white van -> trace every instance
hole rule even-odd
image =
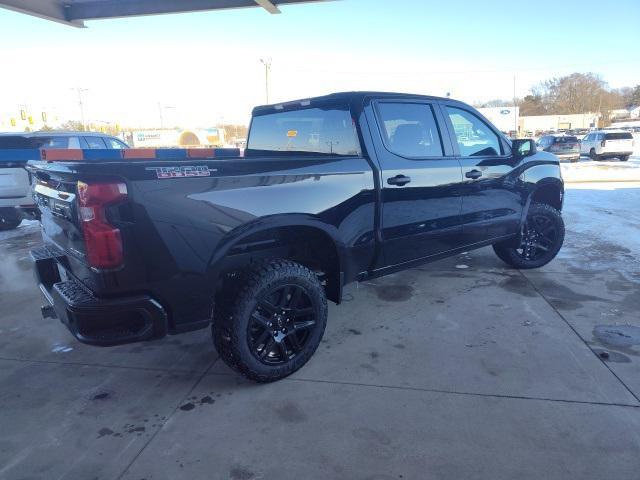
[[[620,130],[602,130],[591,132],[582,139],[580,149],[580,154],[587,155],[594,160],[598,160],[617,157],[621,161],[627,161],[632,154],[634,149],[634,139],[631,132]]]

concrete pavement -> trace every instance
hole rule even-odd
[[[57,321],[39,318],[40,295],[32,279],[28,249],[39,242],[36,224],[26,224],[0,238],[0,479],[236,479],[495,479],[638,478],[640,474],[640,317],[640,262],[638,257],[640,185],[569,186],[566,199],[567,240],[559,258],[541,270],[522,272],[505,267],[488,248],[348,288],[344,305],[332,306],[325,339],[309,364],[290,378],[271,385],[256,385],[245,381],[219,361],[206,330],[149,343],[104,349],[78,344]]]

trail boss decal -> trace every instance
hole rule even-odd
[[[163,179],[187,177],[199,177],[210,176],[211,172],[217,171],[217,169],[210,169],[206,166],[171,166],[167,167],[147,167],[146,170],[155,171],[158,179]]]

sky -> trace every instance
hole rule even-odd
[[[461,0],[438,2],[428,0],[342,0],[281,7],[282,15],[272,15],[259,8],[89,21],[86,29],[79,29],[0,9],[0,112],[23,105],[54,110],[62,117],[80,119],[76,87],[84,88],[86,116],[91,121],[117,122],[129,126],[159,127],[161,108],[165,126],[204,127],[222,123],[248,123],[253,105],[266,103],[263,58],[271,58],[270,103],[348,90],[379,90],[450,96],[468,102],[513,97],[514,91],[521,98],[539,81],[577,71],[599,73],[613,88],[640,84],[640,1],[624,0],[607,3],[574,0],[529,2]]]

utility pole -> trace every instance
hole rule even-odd
[[[164,123],[163,110],[165,109],[176,108],[172,106],[162,105],[160,101],[156,104],[158,105],[158,109],[160,122],[160,128],[163,129],[164,127]]]
[[[516,137],[517,139],[518,135],[518,117],[517,113],[516,96],[516,76],[514,73],[513,80],[513,102],[514,108],[513,106],[514,114],[514,129]]]
[[[260,62],[263,64],[265,68],[265,85],[266,103],[269,104],[269,78],[271,67],[271,62],[272,62],[271,58],[263,59],[261,57]]]
[[[85,122],[84,103],[82,95],[88,91],[87,89],[84,89],[80,87],[76,87],[71,89],[77,92],[78,98],[78,103],[80,111],[82,128],[85,129]]]

